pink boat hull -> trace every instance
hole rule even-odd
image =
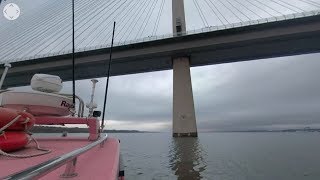
[[[77,176],[70,179],[87,179],[104,179],[111,180],[118,179],[119,167],[120,145],[118,140],[114,138],[108,138],[104,144],[103,147],[97,146],[86,152],[78,157],[77,160],[76,170]],[[51,159],[62,155],[87,145],[91,142],[84,138],[71,138],[64,137],[60,138],[54,138],[38,139],[39,144],[44,148],[52,150],[49,154],[36,157],[28,158],[11,158],[3,156],[0,156],[0,165],[1,169],[0,173],[0,177],[5,177],[41,163]],[[40,179],[60,179],[60,176],[64,173],[66,165],[64,165],[59,168],[49,173]],[[25,149],[14,153],[16,154],[30,154],[35,153],[34,144],[32,143]]]

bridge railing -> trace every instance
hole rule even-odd
[[[173,38],[179,36],[184,36],[196,34],[216,31],[229,29],[241,27],[268,23],[270,22],[283,21],[291,19],[301,18],[320,15],[320,10],[314,10],[312,11],[289,14],[280,16],[276,16],[267,18],[260,19],[248,21],[234,23],[216,26],[211,26],[199,29],[186,31],[179,34],[175,33],[171,34],[167,34],[156,36],[151,36],[138,39],[120,42],[115,42],[113,46],[121,46],[140,43],[153,41],[166,39]],[[67,54],[73,53],[71,49],[70,50],[60,51],[51,53],[34,55],[34,56],[25,57],[14,59],[5,60],[1,63],[16,62],[42,58]],[[82,52],[99,49],[108,48],[112,45],[106,44],[104,45],[100,45],[88,47],[80,48],[76,49],[76,52]]]

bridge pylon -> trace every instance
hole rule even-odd
[[[197,137],[197,130],[195,112],[193,96],[191,79],[190,70],[190,58],[187,56],[182,56],[173,59],[173,137]],[[179,36],[186,32],[186,24],[185,19],[184,4],[183,0],[172,0],[172,15],[173,29],[173,33]]]

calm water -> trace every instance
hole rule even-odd
[[[236,180],[299,180],[303,179],[312,180],[320,180],[320,133],[207,133],[199,134],[199,138],[172,138],[170,134],[160,133],[147,133],[145,134],[109,134],[109,135],[120,139],[122,152],[126,167],[126,179],[131,180],[172,179],[186,180],[199,179]]]

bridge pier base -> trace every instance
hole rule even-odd
[[[173,137],[197,137],[197,130],[195,112],[194,105],[192,88],[190,70],[190,63],[188,57],[181,57],[173,60]]]

